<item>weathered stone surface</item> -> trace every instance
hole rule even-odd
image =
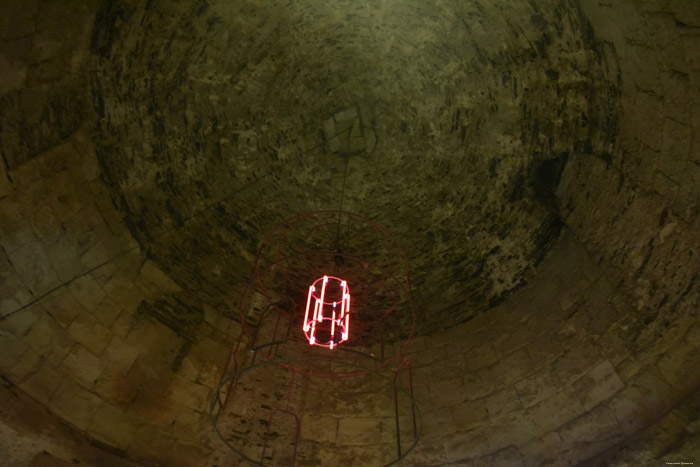
[[[116,302],[109,297],[106,297],[95,310],[94,308],[92,315],[96,318],[95,319],[106,327],[110,327],[118,317],[122,310]]]
[[[585,410],[575,395],[565,390],[563,390],[545,399],[541,402],[529,408],[528,412],[539,428],[545,432],[555,429],[572,419],[582,414]]]
[[[450,277],[454,284],[445,303],[434,303],[441,312],[421,315],[446,318],[460,293],[471,303],[462,309],[491,307],[489,301],[520,284],[526,265],[536,261],[559,232],[559,226],[537,202],[531,203],[532,184],[525,164],[511,164],[509,155],[517,152],[537,162],[603,139],[591,135],[610,131],[591,116],[616,114],[606,103],[616,88],[600,65],[592,36],[580,34],[580,19],[572,15],[559,30],[545,4],[501,10],[494,5],[478,12],[465,5],[432,10],[433,21],[443,21],[456,42],[417,22],[416,35],[397,25],[394,8],[410,11],[404,21],[430,6],[383,7],[352,9],[346,3],[333,8],[290,5],[269,10],[265,28],[280,28],[260,50],[256,66],[248,69],[224,60],[221,73],[237,77],[241,91],[236,104],[190,98],[192,92],[221,100],[217,79],[208,78],[201,64],[229,54],[226,23],[264,13],[264,5],[232,16],[231,9],[215,4],[205,16],[190,15],[186,6],[169,12],[172,22],[152,13],[159,8],[123,8],[118,17],[126,24],[149,24],[157,31],[171,30],[194,45],[170,86],[159,80],[146,84],[126,77],[147,66],[160,70],[175,64],[148,40],[137,45],[121,28],[97,37],[95,46],[111,52],[95,63],[94,108],[101,123],[96,151],[103,175],[138,236],[181,285],[196,280],[173,259],[187,249],[188,240],[169,229],[171,247],[163,248],[148,237],[184,223],[201,248],[187,265],[198,268],[203,297],[243,279],[251,255],[234,255],[235,250],[250,251],[262,232],[256,220],[276,218],[278,211],[287,213],[322,206],[328,197],[314,189],[326,179],[334,200],[341,189],[335,182],[345,162],[341,154],[356,154],[349,161],[346,208],[375,214],[391,203],[397,212],[382,214],[399,235],[418,235],[440,261],[425,267],[416,263],[416,280],[434,290],[439,277]],[[234,204],[212,214],[205,223],[189,216],[230,190],[267,177],[268,172],[300,152],[320,169],[306,175],[282,169],[268,190],[242,192]],[[323,83],[329,93],[308,100],[303,121],[283,109],[294,103],[293,95],[305,95],[312,67],[315,83]],[[503,19],[503,15],[547,17],[541,30],[531,22],[523,23],[539,46],[512,35],[512,24]],[[387,18],[376,26],[400,35],[402,46],[374,47],[372,18]],[[455,151],[470,153],[474,170],[461,173],[463,195],[453,191]],[[353,38],[337,39],[337,29],[322,26],[330,17],[348,15]],[[468,13],[493,20],[497,25],[488,34],[480,27],[466,27],[455,19]],[[451,64],[450,99],[432,85],[446,70],[435,61],[440,56]],[[250,201],[260,208],[254,215],[240,216],[234,229],[226,212]],[[460,245],[460,254],[447,254],[445,241],[461,235],[465,224],[471,240]],[[245,20],[232,40],[268,37]],[[287,21],[299,21],[301,29],[329,36],[330,43],[314,40],[304,34],[292,34]],[[296,52],[282,55],[285,72],[277,76],[273,50],[282,44]],[[115,79],[109,57],[129,54],[131,61]],[[481,221],[461,217],[469,200],[484,207]],[[442,209],[425,209],[421,200],[438,193],[447,197]],[[492,107],[490,118],[475,110],[498,95],[511,103]],[[213,251],[227,251],[235,264],[211,267]],[[388,175],[401,172],[413,190],[396,190]],[[414,54],[419,48],[407,46],[423,34],[426,45],[440,54]],[[559,110],[561,118],[540,120],[544,100]],[[281,84],[285,91],[260,100],[256,91]],[[491,76],[496,68],[506,74],[501,81],[486,78],[477,86],[473,74]],[[124,137],[120,146],[105,143],[118,135],[141,135],[135,143]],[[144,163],[129,170],[130,152],[140,153]],[[370,156],[382,161],[382,167],[355,162]],[[532,55],[532,62],[513,59],[518,50]],[[549,48],[574,48],[555,59]],[[490,180],[491,196],[478,190],[483,180]],[[504,49],[493,48],[493,33],[508,46]],[[186,159],[185,154],[213,153],[214,157]],[[347,67],[336,70],[335,53],[339,53]],[[187,192],[189,201],[178,202],[170,195]],[[510,214],[495,206],[507,200],[513,210]],[[555,90],[556,81],[567,87],[566,98]],[[348,51],[358,47],[369,55],[363,59]],[[222,243],[216,236],[220,228],[231,239]],[[367,60],[378,60],[384,66],[365,68]],[[417,228],[405,228],[407,216],[417,221]],[[503,242],[506,230],[523,232]],[[152,106],[130,106],[133,100],[152,102]],[[296,186],[306,187],[308,194],[299,199]],[[208,56],[191,55],[201,44]],[[318,66],[297,68],[297,63],[313,63]],[[600,100],[589,88],[603,90]],[[557,136],[548,140],[543,134],[551,130]],[[515,217],[516,208],[529,214]],[[244,46],[240,60],[251,50]],[[426,304],[429,296],[414,298]],[[191,27],[175,27],[180,20]],[[184,82],[195,86],[185,91]],[[144,37],[153,36],[146,27]],[[388,82],[403,90],[399,93]]]
[[[447,462],[444,449],[441,445],[436,445],[432,443],[428,444],[421,440],[420,440],[415,449],[410,455],[410,459],[418,465],[441,465]]]
[[[700,366],[700,342],[697,338],[700,333],[697,325],[690,329],[683,338],[675,343],[676,345],[669,350],[659,361],[657,365],[660,371],[666,380],[674,386],[680,389],[688,387],[692,388],[699,383],[700,376],[693,372],[689,373],[686,369]]]
[[[135,393],[130,410],[138,417],[142,419],[148,420],[149,424],[162,429],[170,429],[181,411],[180,407],[173,404],[168,394],[168,387],[167,382],[158,380],[149,376],[140,365],[134,365],[128,374],[128,379],[125,380],[126,388],[122,389],[118,387],[120,391],[129,395]],[[187,429],[193,429],[191,425]]]
[[[471,395],[464,385],[462,378],[445,378],[430,386],[430,392],[431,402],[433,407],[444,407],[456,404],[468,399]]]
[[[445,449],[448,460],[453,462],[465,459],[477,459],[502,450],[512,445],[518,445],[531,440],[536,427],[528,415],[520,413],[488,425],[465,432],[456,434],[450,441],[445,442]]]
[[[502,467],[523,467],[524,465],[522,454],[516,447],[512,446],[498,451],[494,453],[474,460],[472,464],[475,467],[497,466]]]
[[[99,406],[104,403],[97,396],[85,389],[70,378],[65,378],[58,386],[50,402],[53,412],[63,419],[80,429],[85,431],[91,422],[95,412]]]
[[[509,387],[499,391],[485,398],[484,401],[487,408],[490,419],[495,420],[500,418],[512,412],[522,410],[523,406],[519,397],[518,393],[514,387]]]
[[[76,464],[135,467],[139,464],[99,447],[85,438],[82,432],[70,428],[66,421],[47,411],[44,406],[26,396],[17,388],[3,384],[0,388],[2,395],[0,399],[0,411],[3,415],[3,423],[0,432],[0,447],[3,453],[3,463],[11,465],[41,466],[54,465],[63,467]],[[38,433],[37,437],[27,438],[30,432]]]
[[[422,436],[428,439],[445,439],[445,437],[454,433],[454,411],[453,407],[445,407],[429,410],[423,410],[422,421]]]
[[[671,403],[668,399],[669,394],[674,394],[671,386],[667,383],[656,367],[650,366],[645,368],[623,389],[615,395],[609,404],[620,423],[625,433],[631,434],[636,432],[651,421],[660,418],[670,407]]]
[[[462,389],[463,400],[473,400],[482,398],[487,395],[493,393],[496,389],[496,382],[488,378],[488,375],[483,375],[480,373],[465,373],[462,379],[464,386],[463,391]]]
[[[181,290],[179,286],[156,265],[151,261],[146,261],[142,266],[137,281],[138,286],[146,293],[153,296],[158,296],[163,293],[174,292]]]
[[[302,430],[301,433],[302,439],[305,439],[321,443],[332,443],[336,442],[336,436],[338,429],[338,419],[333,417],[316,416],[310,415],[305,415],[301,421]]]
[[[22,389],[28,393],[34,399],[44,404],[48,404],[52,399],[63,379],[62,374],[54,369],[51,365],[44,364],[39,367],[40,362],[37,360],[35,363],[37,366],[32,373],[21,385]]]
[[[35,373],[42,363],[42,358],[38,352],[30,348],[21,354],[8,368],[6,372],[14,381],[21,382],[23,381]]]
[[[535,374],[516,383],[515,388],[520,401],[525,409],[538,403],[559,391],[562,387],[557,373],[550,367]]]
[[[589,339],[574,343],[571,348],[566,350],[559,358],[553,362],[553,368],[557,373],[561,381],[565,384],[573,382],[593,368],[599,359],[598,349],[592,343]]]
[[[174,465],[185,467],[195,467],[201,464],[203,459],[206,459],[207,455],[207,451],[200,446],[195,444],[175,443],[173,446],[167,459],[167,463]]]
[[[9,253],[8,258],[12,263],[17,273],[22,279],[23,282],[35,296],[43,295],[60,284],[60,280],[55,270],[51,265],[46,249],[41,243],[36,242],[27,244]]]
[[[464,357],[467,367],[472,372],[491,365],[497,361],[499,357],[499,355],[491,344],[486,343],[475,347],[474,347],[467,352]]]
[[[184,439],[192,441],[199,440],[204,430],[208,430],[211,425],[205,413],[199,411],[186,408],[182,408],[179,412],[171,425],[172,427],[172,433],[179,439]]]
[[[376,444],[381,438],[381,419],[371,418],[342,418],[338,422],[336,441],[337,445],[369,445]]]
[[[89,310],[95,309],[102,301],[105,297],[105,292],[97,281],[90,275],[86,275],[75,280],[68,286],[68,290],[76,299],[79,303]]]
[[[621,438],[621,431],[617,421],[609,406],[603,405],[595,409],[582,415],[558,430],[564,442],[572,442],[584,444],[594,442],[600,442],[612,444]]]
[[[491,366],[480,371],[481,379],[492,381],[498,386],[512,384],[533,372],[535,368],[535,365],[526,349],[521,349],[501,358],[498,362]]]
[[[63,364],[80,383],[87,388],[91,387],[103,371],[104,367],[104,363],[97,357],[87,349],[79,344],[75,344],[72,350],[66,357]]]
[[[239,311],[257,316],[268,304],[259,290],[249,305],[241,298],[263,237],[279,222],[300,212],[344,208],[386,225],[411,260],[411,270],[391,271],[399,254],[351,222],[337,229],[334,215],[323,228],[286,232],[287,238],[272,243],[292,274],[273,277],[293,322],[309,278],[332,268],[355,283],[358,331],[348,350],[394,353],[412,325],[392,317],[366,332],[376,308],[362,290],[383,283],[387,303],[410,272],[418,336],[398,357],[411,360],[414,392],[422,410],[424,434],[409,465],[654,465],[697,456],[698,316],[700,301],[698,250],[700,162],[698,158],[700,58],[698,2],[660,0],[601,2],[379,2],[199,2],[29,2],[8,4],[0,21],[0,371],[5,404],[0,412],[0,447],[9,465],[129,465],[128,457],[147,464],[212,466],[240,463],[212,433],[206,413],[212,390],[233,366],[224,367],[240,334]],[[358,363],[385,376],[331,381],[303,376],[264,370],[232,390],[226,438],[240,441],[248,454],[259,457],[271,411],[288,403],[303,419],[297,465],[384,465],[395,457],[391,365],[378,368],[373,358],[304,347],[279,347],[277,357],[333,356],[317,368],[331,372]],[[293,416],[275,421],[266,455],[270,464],[292,465]],[[62,420],[49,437],[39,416],[20,402],[26,393]],[[89,445],[90,438],[127,456],[106,462]],[[250,350],[244,335],[239,366],[266,358]],[[27,410],[26,424],[6,429],[5,416]],[[271,338],[274,318],[255,331],[262,340]],[[401,423],[408,421],[409,403],[401,392]],[[410,444],[410,425],[401,432],[402,448]],[[290,342],[304,339],[294,323]]]
[[[490,414],[484,399],[481,399],[473,401],[466,401],[449,408],[452,414],[454,426],[458,426],[462,428],[467,429],[484,425],[488,423],[490,419]]]
[[[112,340],[112,333],[104,326],[100,323],[90,314],[86,310],[73,320],[67,329],[67,333],[78,343],[83,345],[98,357]]]
[[[455,462],[467,459],[471,459],[481,457],[491,452],[491,449],[487,435],[480,431],[473,430],[464,434],[460,434],[445,443],[445,451],[448,462]]]
[[[632,464],[641,460],[649,463],[686,462],[682,459],[694,459],[697,454],[697,432],[700,396],[700,392],[695,391],[674,409],[670,411],[654,423],[637,433],[633,440],[623,444],[614,450],[614,457],[621,463]]]
[[[457,376],[461,374],[465,366],[462,354],[458,354],[444,359],[439,359],[430,366],[431,375],[433,379],[444,378],[454,375]]]
[[[54,319],[46,313],[41,313],[38,317],[29,330],[24,333],[25,342],[47,359],[54,365],[58,365],[70,351],[73,345],[72,339]]]
[[[45,312],[39,303],[26,307],[20,312],[5,315],[2,321],[0,321],[0,327],[3,331],[20,338],[24,336]]]
[[[66,288],[61,288],[41,303],[48,314],[52,316],[62,327],[67,328],[73,321],[76,317],[82,313],[88,313],[87,311]]]
[[[109,363],[112,368],[126,372],[130,369],[139,353],[140,353],[139,349],[127,343],[121,338],[118,336],[113,336],[104,351],[102,356],[105,361]]]
[[[154,459],[163,459],[169,457],[175,443],[175,438],[162,431],[150,427],[146,425],[140,427],[134,431],[128,450],[129,457],[137,460],[150,461]]]
[[[623,388],[624,384],[609,361],[605,360],[596,366],[588,373],[583,377],[574,383],[574,388],[577,393],[579,399],[586,410],[590,410],[597,405],[613,396],[618,391]]]
[[[546,465],[555,465],[566,455],[561,452],[567,448],[562,445],[562,440],[558,431],[553,431],[531,441],[521,449],[524,463],[527,467],[534,467]]]
[[[14,365],[24,352],[30,348],[20,339],[5,331],[0,331],[0,348],[4,349],[0,356],[0,368],[7,369]]]
[[[96,439],[118,449],[125,451],[130,444],[135,434],[135,420],[122,409],[110,404],[100,404],[97,408],[87,430],[90,435]]]
[[[211,391],[209,387],[177,378],[172,381],[170,388],[172,401],[178,405],[194,410],[203,411],[206,409],[206,403],[208,402]]]
[[[559,430],[562,440],[570,446],[567,457],[577,462],[582,462],[592,457],[592,453],[600,452],[620,442],[624,437],[619,424],[613,413],[607,405],[602,405],[576,419]]]

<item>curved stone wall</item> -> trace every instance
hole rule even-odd
[[[93,36],[92,88],[96,114],[95,143],[105,183],[135,237],[161,268],[202,302],[224,310],[224,295],[243,286],[260,240],[281,221],[301,212],[342,208],[385,225],[398,238],[413,264],[414,300],[419,310],[419,322],[425,332],[451,325],[490,308],[518,286],[556,240],[561,224],[548,208],[557,173],[571,152],[605,152],[618,127],[618,75],[614,62],[605,64],[607,48],[598,45],[576,2],[543,0],[515,5],[501,0],[482,4],[414,1],[367,3],[308,0],[302,3],[270,2],[233,5],[227,2],[201,4],[113,3],[98,12],[98,24],[106,32]],[[364,253],[361,233],[334,240]],[[334,234],[317,242],[320,248],[330,248]],[[298,275],[317,276],[317,269],[303,268]]]
[[[426,421],[425,437],[421,442],[437,464],[456,462],[477,465],[576,465],[602,452],[612,453],[630,437],[662,417],[677,404],[697,390],[697,377],[688,373],[698,362],[697,345],[698,327],[694,309],[681,309],[662,334],[642,347],[635,345],[639,312],[622,289],[612,285],[604,269],[594,263],[572,232],[567,231],[530,284],[515,295],[512,302],[495,309],[491,316],[476,319],[451,332],[438,334],[417,341],[409,357],[416,365],[414,372]],[[677,440],[686,436],[679,431]]]
[[[697,417],[700,356],[698,253],[700,166],[696,139],[700,126],[700,12],[693,2],[624,2],[580,5],[601,44],[600,60],[619,75],[622,114],[615,140],[599,141],[588,151],[571,151],[551,203],[565,226],[553,250],[524,276],[527,284],[498,305],[460,325],[415,338],[407,352],[412,365],[415,395],[422,407],[423,437],[408,463],[419,465],[636,465],[643,462],[696,461]],[[84,71],[89,32],[69,37],[73,47],[45,47],[61,29],[46,9],[30,8],[2,24],[2,63],[10,63],[0,85],[3,104],[3,170],[0,174],[0,373],[7,389],[21,395],[14,410],[3,408],[1,445],[19,465],[48,462],[40,451],[47,451],[56,465],[94,462],[153,465],[218,465],[237,462],[211,431],[206,408],[240,329],[235,321],[199,301],[158,266],[133,237],[107,187],[96,156],[92,116],[51,100],[54,95],[81,103],[90,102]],[[304,437],[328,442],[315,447],[315,459],[335,459],[339,452],[370,465],[382,456],[388,440],[386,407],[374,408],[370,390],[353,389],[360,402],[344,411],[302,405],[317,431],[302,431]],[[35,424],[12,424],[13,417],[41,420],[41,412],[20,401],[27,395],[51,411],[53,442]],[[71,10],[78,24],[93,25],[98,7]],[[22,146],[5,136],[7,128],[19,128],[28,142]],[[19,53],[26,37],[31,39],[30,54]],[[21,437],[26,448],[10,450],[9,445]],[[251,406],[263,406],[263,397],[252,396]],[[98,21],[101,33],[109,33],[109,25]],[[236,297],[223,300],[234,311]],[[76,79],[54,80],[74,72]],[[366,429],[379,435],[368,440]]]

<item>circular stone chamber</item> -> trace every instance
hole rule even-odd
[[[10,465],[153,465],[186,466],[247,465],[222,439],[245,446],[246,456],[268,465],[383,465],[416,439],[402,465],[621,466],[700,461],[700,260],[700,4],[688,1],[440,1],[94,1],[11,2],[0,20],[0,448]],[[354,337],[333,350],[309,346],[301,328],[308,285],[325,274],[344,278],[352,292]],[[220,438],[209,415],[215,401],[230,399],[230,415]],[[405,434],[406,409],[419,408],[419,430]],[[274,359],[302,362],[306,372],[294,378]],[[226,390],[223,380],[239,374],[241,384]],[[398,381],[401,405],[392,397],[393,377]]]

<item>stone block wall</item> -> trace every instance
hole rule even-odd
[[[694,2],[673,1],[618,2],[581,2],[582,7],[592,23],[596,36],[613,47],[620,67],[623,114],[619,135],[610,152],[610,163],[623,174],[624,178],[635,187],[657,194],[669,202],[673,211],[691,222],[697,215],[697,204],[700,194],[697,189],[700,175],[698,130],[700,126],[700,107],[698,103],[700,70],[700,10]]]
[[[27,2],[5,4],[3,17],[0,21],[0,75],[0,151],[3,156],[3,162],[12,171],[27,161],[64,140],[81,126],[89,114],[90,96],[88,89],[88,76],[85,69],[97,5],[97,1],[53,1],[43,2],[31,0]],[[5,180],[0,177],[0,196],[3,196]]]
[[[415,396],[420,403],[422,437],[417,448],[406,461],[414,465],[575,465],[580,463],[605,462],[614,455],[630,456],[644,447],[627,447],[625,442],[656,425],[678,427],[678,422],[664,422],[667,417],[683,414],[682,403],[697,385],[687,371],[697,365],[693,344],[699,336],[698,324],[682,314],[662,335],[640,347],[634,340],[638,311],[625,288],[611,285],[609,270],[596,263],[571,230],[566,230],[558,245],[534,273],[529,285],[518,291],[507,303],[458,327],[412,340],[406,354],[411,362]],[[317,443],[300,454],[303,459],[328,462],[351,459],[379,465],[395,439],[391,399],[380,399],[378,387],[371,387],[365,399],[360,387],[332,393],[323,392],[323,382],[312,381],[304,385],[302,440]],[[679,452],[657,451],[655,459],[673,459],[689,450]],[[694,428],[689,418],[690,428],[677,428],[675,441]]]
[[[695,391],[662,418],[641,432],[623,447],[602,453],[598,458],[591,461],[591,465],[598,467],[613,465],[633,465],[669,462],[674,463],[683,462],[688,464],[698,458],[700,454],[700,425],[699,421],[700,409],[700,391]]]
[[[621,336],[631,355],[620,364],[621,378],[634,375],[636,383],[627,393],[645,395],[647,402],[640,405],[619,403],[615,409],[621,413],[636,413],[637,421],[624,426],[631,433],[697,390],[700,378],[694,369],[700,364],[698,338],[698,310],[700,302],[698,243],[700,184],[698,98],[700,8],[695,3],[678,1],[662,2],[651,1],[625,4],[606,4],[589,2],[584,6],[598,36],[614,46],[619,59],[623,88],[623,116],[621,131],[609,159],[575,157],[565,169],[558,192],[562,216],[620,294],[627,297],[628,316],[620,322]]]
[[[509,302],[457,328],[416,339],[411,344],[407,354],[414,366],[414,388],[423,412],[423,434],[419,450],[410,458],[419,465],[442,465],[452,463],[463,465],[578,465],[603,452],[612,453],[627,439],[663,417],[697,387],[696,377],[687,373],[698,364],[696,346],[700,331],[697,321],[679,312],[679,321],[668,326],[663,335],[639,348],[631,338],[636,330],[629,324],[637,321],[638,310],[631,304],[626,289],[612,286],[607,271],[594,262],[572,231],[567,230],[557,246],[545,260],[529,285],[518,291]]]
[[[429,368],[439,359],[461,357],[470,371],[422,388],[427,414],[435,426],[426,426],[424,445],[444,442],[445,452],[428,451],[428,456],[445,456],[434,464],[454,462],[464,465],[571,465],[588,461],[597,453],[626,453],[628,463],[637,461],[621,444],[655,422],[663,428],[671,414],[684,412],[673,408],[698,391],[700,359],[698,309],[700,294],[698,283],[698,195],[696,134],[700,131],[693,110],[698,93],[696,87],[699,11],[691,2],[581,2],[599,39],[606,41],[620,65],[623,115],[619,137],[605,154],[572,155],[564,170],[557,194],[558,209],[567,229],[558,246],[536,272],[535,281],[514,295],[505,306],[452,331],[416,343],[415,360]],[[648,459],[683,460],[677,456],[695,452],[685,445],[679,451],[647,449]],[[455,420],[455,415],[466,406],[473,421]]]
[[[415,395],[422,409],[422,439],[408,462],[417,465],[568,465],[592,463],[674,460],[697,452],[697,390],[700,380],[700,330],[697,313],[700,297],[698,254],[700,164],[698,155],[700,58],[700,11],[692,1],[580,2],[605,50],[601,57],[619,62],[623,112],[617,140],[594,145],[595,153],[570,155],[557,191],[558,214],[566,227],[557,246],[507,301],[459,326],[414,339],[406,353],[412,364]],[[41,27],[53,10],[32,3],[25,14],[7,15],[2,26],[0,65],[9,70],[0,80],[2,171],[0,175],[0,369],[7,391],[30,397],[87,439],[135,462],[175,465],[227,464],[236,461],[209,429],[206,407],[240,328],[225,315],[196,302],[137,245],[106,190],[82,109],[88,101],[85,76],[66,81],[61,77],[80,71],[89,40],[86,28],[72,38],[76,52],[54,40],[55,27]],[[346,388],[348,407],[331,397],[304,398],[301,437],[318,443],[306,457],[320,464],[351,459],[368,465],[385,458],[385,449],[392,444],[391,400],[375,397],[374,389]],[[54,463],[69,462],[77,450],[88,457],[85,446],[62,449],[47,441]],[[92,8],[73,7],[79,25],[93,24]],[[2,440],[7,451],[13,437],[4,429]],[[304,386],[307,396],[320,393],[311,383]],[[19,462],[26,461],[32,450],[15,453]],[[278,390],[284,385],[272,378],[265,383]],[[253,394],[249,403],[260,405],[263,397]]]
[[[612,287],[604,270],[596,264],[569,230],[543,263],[529,284],[488,316],[483,315],[457,328],[414,339],[406,353],[412,364],[414,390],[422,411],[422,439],[409,461],[415,465],[566,465],[579,463],[609,450],[664,416],[686,396],[688,381],[676,376],[694,362],[687,346],[698,339],[698,327],[685,326],[640,350],[628,340],[630,317],[636,314],[623,289]],[[59,345],[52,343],[46,359],[22,376],[13,364],[9,373],[18,386],[82,432],[136,460],[161,459],[167,454],[174,465],[194,465],[234,459],[213,437],[203,414],[212,383],[191,351],[173,374],[155,366],[176,349],[177,337],[164,325],[125,327],[104,326],[114,335],[104,347],[73,340],[69,330],[75,321],[68,324],[46,322],[55,336],[64,336],[67,348],[61,362],[50,366],[48,358],[58,358]],[[305,386],[301,439],[318,443],[305,456],[320,461],[363,459],[369,463],[383,459],[394,440],[392,400],[376,400],[376,387],[369,385],[366,401],[354,386],[346,390],[344,397],[320,395],[322,383],[315,381]],[[6,319],[3,337],[26,345],[28,354],[37,345],[27,332],[42,321],[38,318],[28,326],[10,328]],[[160,273],[141,279],[151,284],[159,282],[164,294],[169,286]],[[265,377],[263,383],[275,391],[284,390],[284,384]],[[260,395],[254,392],[251,405],[261,402]],[[142,385],[129,391],[135,381]],[[4,341],[5,350],[15,348]],[[118,380],[118,387],[105,383]],[[205,344],[192,344],[194,350]]]
[[[100,176],[94,150],[85,129],[80,129],[68,138],[9,172],[8,184],[0,201],[0,242],[2,257],[0,278],[0,375],[87,437],[135,460],[173,458],[171,465],[199,465],[198,455],[189,459],[183,452],[198,452],[211,441],[206,411],[212,390],[218,382],[232,344],[238,336],[239,326],[221,314],[190,304],[182,290],[136,244],[113,205]],[[196,317],[182,325],[170,315]],[[176,442],[182,452],[173,455]]]
[[[494,310],[450,330],[414,339],[406,353],[412,364],[415,394],[421,405],[423,437],[411,460],[419,465],[514,465],[558,465],[581,462],[615,446],[667,414],[698,385],[687,369],[697,366],[698,325],[694,315],[697,296],[692,288],[683,296],[683,283],[676,286],[682,300],[664,308],[663,297],[637,296],[629,284],[654,272],[677,266],[678,254],[693,251],[693,228],[681,219],[672,219],[673,229],[660,227],[659,244],[686,242],[687,247],[659,251],[657,261],[649,260],[639,276],[634,269],[625,282],[624,268],[602,255],[589,254],[585,247],[592,244],[573,211],[566,219],[571,227],[524,288]],[[2,375],[79,431],[135,460],[166,459],[178,466],[233,458],[211,434],[205,408],[239,328],[216,313],[204,313],[197,339],[191,339],[186,329],[172,328],[164,315],[145,313],[143,304],[171,300],[183,292],[140,251],[119,221],[90,161],[91,148],[80,131],[59,147],[28,162],[14,174],[11,193],[0,201],[0,209],[9,221],[3,222],[3,268]],[[390,399],[373,405],[354,392],[346,399],[360,404],[349,411],[333,406],[304,405],[302,437],[326,439],[311,455],[316,459],[379,459],[394,440]],[[573,182],[584,183],[586,174],[598,181],[615,171],[598,158],[579,165],[574,158],[565,172],[559,195],[564,201]],[[629,220],[641,226],[658,196],[642,200],[647,209]],[[638,320],[651,303],[659,306],[665,321],[653,315],[648,322]],[[688,277],[683,269],[666,276],[657,272],[647,281]],[[50,261],[59,250],[74,268],[58,273],[67,260]],[[78,229],[69,223],[78,213],[88,220]],[[22,210],[34,200],[45,210]],[[53,218],[57,228],[45,230]],[[27,272],[47,271],[38,277]]]

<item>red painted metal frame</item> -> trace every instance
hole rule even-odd
[[[292,372],[286,408],[276,407],[270,414],[260,465],[264,458],[271,426],[277,414],[287,414],[293,416],[296,422],[296,433],[294,445],[294,458],[296,459],[301,427],[299,416],[288,407],[295,374],[326,378],[343,378],[376,373],[394,362],[400,362],[394,371],[393,385],[398,458],[387,466],[397,462],[407,453],[402,451],[400,438],[398,396],[399,392],[406,393],[397,383],[398,374],[405,369],[408,373],[410,393],[406,394],[411,398],[414,439],[408,450],[416,446],[419,435],[416,418],[416,404],[413,395],[412,379],[409,361],[403,358],[403,351],[410,341],[415,329],[415,313],[411,298],[408,258],[388,231],[378,224],[354,214],[338,211],[320,211],[300,214],[281,223],[266,236],[259,249],[254,269],[244,290],[238,307],[241,325],[241,331],[234,347],[230,353],[216,394],[210,405],[210,414],[215,427],[220,413],[224,411],[233,388],[242,374],[262,363],[254,363],[259,353],[271,364],[275,364]],[[293,282],[289,277],[289,262],[298,257],[285,257],[277,259],[263,267],[261,263],[265,246],[279,229],[288,234],[294,227],[295,223],[326,215],[339,216],[344,215],[368,226],[377,231],[383,239],[399,252],[397,256],[405,273],[400,280],[385,267],[376,266],[383,276],[376,283],[391,296],[391,304],[372,324],[382,324],[382,320],[398,309],[397,292],[389,284],[393,281],[405,295],[405,305],[410,313],[410,329],[404,342],[398,347],[393,355],[384,358],[383,327],[380,334],[381,344],[381,359],[350,348],[341,348],[347,352],[356,353],[375,361],[374,369],[365,369],[358,365],[352,365],[357,371],[333,372],[312,371],[309,367],[302,368],[276,359],[276,347],[288,342],[295,314],[302,310],[292,301],[292,310],[274,301],[263,284],[261,276],[279,265],[287,264],[287,269],[283,271],[289,283]],[[260,292],[270,303],[259,316],[258,324],[252,332],[245,314],[248,296],[255,291]],[[278,312],[270,342],[258,343],[259,331],[268,313],[273,310]],[[286,338],[277,340],[282,315],[288,319]],[[368,269],[362,258],[342,253],[337,254],[346,261],[356,261]],[[257,463],[222,438],[226,445],[252,463]],[[303,254],[301,258],[312,270],[314,266]],[[240,359],[242,350],[251,355],[250,359]],[[226,396],[222,402],[221,391],[227,385]],[[297,290],[305,291],[297,286]]]
[[[379,224],[361,216],[343,211],[331,210],[303,213],[283,221],[270,231],[263,240],[258,251],[252,276],[245,289],[239,305],[239,314],[242,327],[242,334],[239,339],[245,335],[250,342],[254,341],[245,314],[245,298],[250,291],[255,288],[272,304],[274,300],[261,281],[261,273],[289,259],[289,256],[274,262],[265,268],[260,267],[265,247],[275,235],[279,231],[289,232],[296,223],[322,216],[346,216],[350,219],[367,226],[379,233],[382,238],[398,252],[398,259],[402,264],[405,271],[405,277],[402,281],[397,279],[391,274],[380,267],[385,277],[393,279],[404,291],[411,322],[410,329],[405,339],[392,355],[378,362],[377,367],[382,368],[394,361],[401,360],[400,355],[410,341],[415,330],[415,312],[411,299],[410,280],[409,271],[410,265],[405,251],[401,248],[388,230]],[[313,372],[280,364],[293,371],[318,377],[348,377],[363,374],[363,372],[344,373],[340,374]],[[380,321],[397,309],[396,297],[392,296],[392,305],[376,321]],[[276,305],[272,306],[282,314],[289,316],[290,312]],[[340,254],[343,258],[356,260],[362,263],[361,259],[345,254]],[[272,355],[264,350],[260,352],[265,358],[272,359]],[[252,287],[254,281],[258,282],[258,287]],[[383,279],[382,284],[388,290]]]

